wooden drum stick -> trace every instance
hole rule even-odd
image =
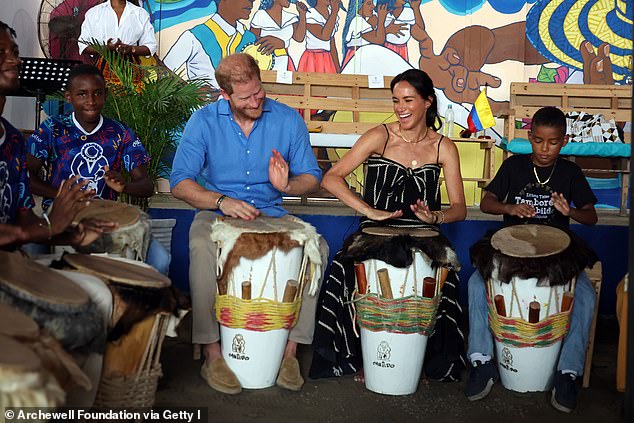
[[[357,290],[359,294],[365,294],[367,291],[367,283],[366,272],[365,268],[364,263],[355,263],[354,268],[355,268],[355,272],[357,284]]]
[[[387,299],[393,299],[392,291],[390,281],[389,274],[387,269],[384,268],[377,270],[377,274],[379,281],[381,289],[382,296]]]
[[[243,281],[241,285],[242,289],[242,299],[245,300],[251,300],[251,282],[247,281]]]

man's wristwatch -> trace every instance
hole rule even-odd
[[[217,199],[216,204],[216,209],[220,210],[221,205],[223,202],[227,197],[227,196],[223,194]]]

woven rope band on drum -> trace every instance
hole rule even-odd
[[[245,329],[260,332],[269,331],[279,329],[289,329],[295,326],[298,319],[302,301],[300,295],[292,302],[279,302],[268,299],[262,298],[246,300],[230,295],[217,295],[215,303],[215,311],[218,322],[224,326],[235,329]]]
[[[487,296],[489,323],[492,332],[496,340],[510,346],[518,348],[533,347],[537,348],[550,346],[565,336],[569,328],[570,314],[571,310],[554,314],[536,323],[530,323],[520,318],[511,318],[499,316],[489,295]]]
[[[405,334],[418,333],[423,335],[430,336],[435,325],[437,308],[440,301],[440,295],[430,298],[411,296],[394,299],[386,299],[375,294],[366,294],[355,299],[357,315],[357,321],[360,326],[373,332],[382,331]]]

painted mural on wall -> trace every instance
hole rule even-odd
[[[429,73],[438,89],[441,111],[450,103],[458,106],[456,121],[460,122],[483,87],[487,86],[493,112],[500,112],[507,104],[509,84],[514,81],[534,81],[559,83],[624,84],[631,74],[633,0],[299,0],[148,0],[145,5],[151,12],[160,42],[160,54],[168,67],[190,78],[211,76],[210,83],[214,87],[213,70],[221,58],[236,51],[245,51],[256,55],[262,68],[334,73],[394,75],[408,68],[417,67]]]

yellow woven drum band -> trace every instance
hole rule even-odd
[[[357,321],[360,326],[371,331],[384,331],[403,334],[418,333],[428,336],[432,333],[436,320],[436,313],[440,299],[440,294],[433,298],[428,298],[417,296],[412,296],[395,299],[386,299],[375,294],[367,294],[355,297],[357,316]]]
[[[530,347],[545,347],[551,345],[559,340],[566,335],[569,327],[569,318],[572,308],[566,312],[561,312],[550,316],[536,323],[531,323],[519,318],[512,318],[499,316],[489,295],[487,296],[489,323],[492,332],[496,340],[510,346],[519,348]]]
[[[218,322],[227,327],[235,329],[246,329],[260,332],[281,329],[289,329],[293,327],[297,320],[301,306],[301,295],[292,303],[277,302],[273,300],[261,298],[248,300],[244,300],[238,297],[227,295],[217,295],[215,305],[215,311]]]

